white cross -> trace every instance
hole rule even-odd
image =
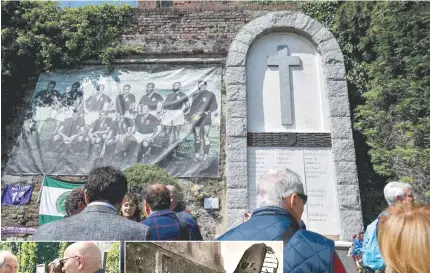
[[[280,90],[281,116],[281,121],[282,125],[289,125],[293,124],[292,115],[292,110],[290,80],[290,75],[289,66],[296,66],[300,65],[300,58],[296,57],[288,56],[288,47],[285,45],[279,45],[278,48],[278,56],[269,56],[267,59],[267,66],[279,66]]]

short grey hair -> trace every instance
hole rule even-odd
[[[406,196],[404,189],[406,187],[413,191],[413,190],[412,186],[408,183],[393,181],[394,182],[389,182],[384,188],[384,196],[387,202],[390,206],[396,203],[397,201],[397,197],[405,198]]]
[[[4,265],[6,258],[12,258],[16,260],[17,260],[16,256],[12,253],[9,251],[2,250],[1,252],[0,250],[0,267],[1,269]]]
[[[304,188],[299,175],[287,168],[281,169],[270,169],[260,177],[257,190],[257,208],[265,206],[270,206],[283,207],[283,199],[290,196],[293,192],[304,194]]]

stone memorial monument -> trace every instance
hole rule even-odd
[[[245,210],[254,210],[256,205],[256,191],[259,176],[269,168],[286,167],[296,172],[302,179],[308,199],[303,217],[308,229],[336,240],[350,239],[353,234],[363,229],[362,217],[346,80],[342,53],[333,35],[318,22],[300,12],[286,11],[271,13],[250,22],[242,29],[231,44],[226,65],[227,69],[225,80],[227,92],[227,137],[226,141],[227,163],[227,219],[229,228],[240,224]]]

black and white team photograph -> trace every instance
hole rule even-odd
[[[10,173],[23,174],[35,174],[39,173],[60,175],[75,174],[86,174],[92,167],[108,165],[124,168],[136,163],[157,164],[165,169],[171,175],[182,177],[218,177],[220,140],[221,68],[212,66],[181,68],[177,70],[165,70],[161,67],[156,68],[134,67],[130,66],[108,73],[97,67],[89,67],[71,72],[54,72],[50,74],[41,74],[35,88],[31,106],[20,137],[16,146],[13,150],[14,155],[6,167]]]

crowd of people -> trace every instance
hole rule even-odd
[[[151,82],[146,85],[146,93],[137,101],[134,94],[130,93],[131,85],[125,84],[122,88],[122,93],[117,96],[115,100],[104,93],[105,85],[98,82],[95,87],[96,93],[84,100],[84,91],[80,82],[75,82],[70,89],[62,92],[55,89],[56,81],[50,81],[46,89],[42,90],[35,95],[32,102],[32,123],[36,128],[36,132],[40,134],[45,123],[49,119],[55,120],[56,124],[52,139],[54,143],[54,150],[57,151],[80,146],[84,143],[104,145],[98,157],[106,162],[117,161],[136,158],[145,161],[145,156],[149,156],[155,139],[163,132],[162,137],[163,148],[180,141],[181,127],[187,122],[192,124],[195,145],[195,155],[196,159],[208,160],[210,143],[209,138],[209,131],[212,124],[211,114],[218,109],[216,97],[213,92],[207,91],[207,81],[199,81],[197,90],[190,98],[181,91],[181,82],[173,82],[172,91],[165,98],[154,91],[155,84]]]
[[[127,193],[127,180],[122,172],[111,167],[101,167],[92,170],[85,186],[69,196],[72,200],[66,202],[68,217],[40,226],[32,238],[36,240],[112,240],[126,241],[203,240],[196,220],[182,208],[178,208],[175,195],[175,186],[165,185],[158,181],[148,185],[142,192],[142,204],[135,194]],[[299,176],[289,169],[268,170],[260,177],[257,192],[257,208],[247,220],[218,237],[217,241],[284,241],[284,272],[333,272],[338,273],[347,272],[335,250],[334,241],[314,232],[306,230],[305,223],[301,220],[308,197],[305,193],[303,184]],[[355,238],[352,252],[361,272],[430,273],[430,206],[415,204],[413,190],[409,184],[391,181],[385,188],[384,193],[389,206],[377,219]],[[142,221],[140,207],[144,215]]]
[[[79,240],[118,240],[122,241],[129,240],[203,240],[201,233],[196,220],[190,213],[186,211],[183,205],[177,202],[177,191],[175,186],[154,183],[147,186],[140,195],[133,193],[127,192],[127,180],[122,172],[112,167],[100,167],[91,171],[88,181],[84,188],[77,188],[71,191],[64,204],[67,215],[64,219],[56,221],[40,226],[32,238],[36,240],[73,240],[80,238]],[[74,231],[65,233],[58,229],[68,230],[72,226]],[[90,230],[87,226],[100,227],[97,231]],[[142,202],[138,199],[142,196]],[[116,230],[116,226],[122,227]],[[107,221],[111,225],[106,225]]]

